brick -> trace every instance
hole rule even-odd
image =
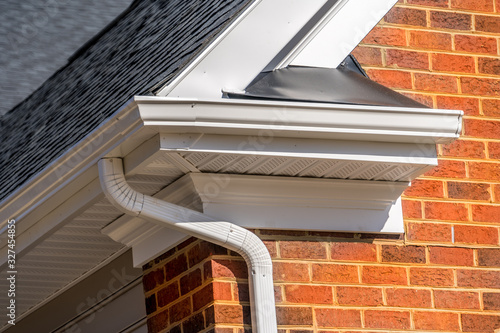
[[[382,261],[385,262],[408,263],[425,263],[426,260],[425,255],[425,248],[421,246],[408,246],[382,245]]]
[[[500,75],[500,59],[496,58],[487,58],[481,57],[479,58],[478,59],[478,67],[479,73],[496,75]]]
[[[406,34],[404,29],[376,27],[370,31],[367,36],[363,39],[362,43],[369,44],[383,45],[400,46],[406,46]]]
[[[427,95],[423,94],[419,94],[404,92],[399,92],[405,96],[410,98],[420,103],[429,107],[429,108],[433,108],[433,100],[432,96]]]
[[[488,184],[477,183],[457,182],[447,182],[448,196],[449,198],[458,199],[479,200],[483,200],[490,201],[490,185]]]
[[[477,249],[478,265],[481,266],[496,267],[500,267],[500,249],[495,248],[495,249]]]
[[[407,311],[392,311],[370,310],[366,310],[365,313],[365,326],[369,328],[388,329],[410,329],[410,313]]]
[[[380,48],[369,47],[363,46],[359,46],[354,49],[352,53],[358,61],[360,63],[366,65],[382,65],[382,52]]]
[[[386,291],[387,301],[387,305],[392,306],[400,307],[423,308],[428,308],[432,307],[431,293],[430,290],[422,289],[393,288],[387,288]]]
[[[493,186],[492,190],[493,190],[494,201],[495,203],[499,203],[500,201],[500,185],[496,184],[495,185],[491,185]]]
[[[442,146],[443,156],[464,157],[481,159],[485,158],[485,146],[483,142],[464,140],[459,139],[450,144],[444,145]]]
[[[427,6],[438,7],[443,7],[447,8],[448,6],[449,0],[407,0],[407,3],[410,4]]]
[[[392,88],[411,89],[412,85],[411,75],[409,72],[392,70],[377,70],[373,69],[367,71],[368,76],[373,80],[380,84],[384,85],[384,86]]]
[[[356,261],[377,261],[376,249],[376,245],[368,243],[339,242],[333,242],[330,247],[331,254],[331,258],[335,260]]]
[[[248,272],[246,263],[244,261],[234,260],[217,259],[213,259],[210,261],[205,263],[204,268],[204,278],[206,279],[223,277],[234,278],[240,278],[244,279],[248,278]]]
[[[466,248],[458,248],[446,247],[431,246],[429,249],[429,259],[431,264],[453,265],[456,266],[473,266],[474,261],[473,256],[473,250]]]
[[[179,290],[179,285],[177,281],[176,281],[172,283],[171,283],[159,290],[157,294],[158,298],[158,305],[160,308],[165,306],[178,299],[180,295]]]
[[[462,314],[461,321],[462,319],[462,332],[493,332],[497,330],[500,326],[500,315],[491,315],[469,314]]]
[[[500,206],[477,205],[472,205],[472,211],[473,221],[484,222],[489,222],[500,223]]]
[[[497,245],[499,240],[498,237],[498,229],[494,227],[471,226],[459,225],[455,225],[455,240],[457,243],[476,244],[486,244]]]
[[[454,283],[453,270],[450,269],[436,268],[411,267],[410,270],[410,285],[429,286],[440,286],[438,287],[447,286],[453,286]]]
[[[288,302],[294,303],[298,303],[321,304],[333,304],[333,299],[332,288],[328,286],[322,286],[300,285],[285,285],[285,297]]]
[[[442,181],[422,179],[416,179],[412,181],[412,182],[410,187],[405,190],[404,195],[410,197],[437,197],[441,198],[444,196],[443,187],[443,183]]]
[[[194,242],[202,241],[194,237],[190,237],[176,246],[177,251],[181,250],[181,249],[185,248],[191,244],[196,243]]]
[[[388,66],[405,68],[420,69],[429,69],[429,58],[427,53],[421,52],[408,51],[395,49],[386,49],[386,61]]]
[[[383,305],[382,288],[351,287],[337,287],[336,290],[337,302],[341,305],[348,305],[371,306]]]
[[[168,333],[182,333],[182,324],[178,324],[178,325],[170,329],[169,329]]]
[[[472,24],[472,16],[468,14],[464,14],[453,12],[430,11],[430,21],[431,27],[438,28],[458,30],[465,30],[470,31]]]
[[[250,319],[250,313],[248,308],[240,305],[232,305],[218,304],[214,304],[215,323],[220,324],[250,324],[251,320]]]
[[[295,263],[273,262],[273,275],[275,281],[287,281],[304,282],[310,280],[309,276],[309,272],[308,265],[305,264]]]
[[[422,218],[422,205],[420,201],[416,201],[403,199],[402,202],[403,217],[406,219],[409,218],[418,219]]]
[[[458,85],[456,77],[452,76],[438,75],[432,74],[418,73],[414,73],[415,81],[415,89],[419,90],[437,92],[458,93]]]
[[[309,325],[313,325],[313,320],[312,309],[309,307],[276,307],[276,311],[277,321],[278,325],[299,325],[304,326]]]
[[[146,308],[146,312],[148,315],[152,313],[156,312],[157,308],[156,299],[156,294],[153,294],[147,297],[146,296],[145,302]]]
[[[237,283],[234,285],[234,294],[233,299],[242,302],[250,302],[249,285],[245,283]],[[281,287],[279,286],[275,286],[275,291],[277,290],[281,295]],[[279,299],[282,300],[280,295]],[[278,301],[278,299],[275,300]]]
[[[207,305],[216,300],[232,300],[231,284],[229,283],[213,282],[211,283],[205,286],[200,290],[194,293],[192,297],[193,299],[193,311],[197,311]]]
[[[460,110],[464,111],[464,114],[469,115],[479,115],[479,99],[477,98],[460,97],[444,96],[437,96],[436,100],[437,102],[437,107],[441,109],[449,109]],[[461,140],[457,140],[456,142]]]
[[[204,324],[204,318],[203,313],[199,313],[192,316],[182,323],[183,332],[198,332],[203,331],[205,327]]]
[[[359,310],[354,310],[332,309],[331,308],[323,309],[315,309],[315,314],[317,326],[322,327],[333,327],[337,328],[346,327],[361,327],[361,315]]]
[[[496,181],[500,180],[500,163],[475,162],[470,162],[469,165],[470,174],[470,178],[474,179],[490,181]]]
[[[484,309],[487,310],[500,310],[500,293],[490,293],[487,292],[483,293],[483,299]]]
[[[479,95],[486,96],[500,96],[500,80],[496,79],[492,79],[471,77],[462,77],[461,82],[462,92],[465,94]]]
[[[197,288],[202,285],[202,274],[201,269],[195,269],[197,270],[191,272],[184,276],[180,279],[180,283],[181,295],[184,295]]]
[[[150,272],[143,276],[143,283],[144,289],[146,292],[151,290],[162,284],[164,281],[164,273],[163,269],[157,269],[155,270]]]
[[[170,307],[169,306],[169,311],[170,323],[174,323],[184,319],[188,317],[191,313],[191,301],[189,297],[188,297],[174,304]]]
[[[427,26],[426,11],[424,10],[415,9],[411,8],[393,7],[384,18],[385,22],[391,23],[416,26],[425,27]]]
[[[175,258],[165,264],[164,268],[165,270],[165,280],[168,281],[174,278],[184,272],[188,270],[187,258],[184,253]]]
[[[462,269],[457,271],[457,282],[458,286],[463,287],[486,288],[500,288],[500,271],[471,270]]]
[[[364,266],[362,270],[362,279],[363,283],[372,284],[384,284],[407,285],[407,277],[405,268],[400,267],[378,266]]]
[[[270,254],[271,258],[277,258],[277,245],[276,241],[273,241],[263,240],[263,242]]]
[[[433,70],[449,72],[454,72],[475,73],[475,65],[474,58],[470,56],[453,55],[449,54],[435,53],[431,55],[432,61],[432,68]]]
[[[484,115],[489,116],[500,117],[500,99],[483,99],[482,102],[482,107]],[[498,155],[496,156],[500,156],[500,149],[498,149]],[[499,142],[495,144],[499,145]]]
[[[444,33],[422,31],[416,30],[418,31],[410,31],[410,36],[409,45],[412,46],[425,49],[438,50],[451,50],[452,45],[451,36],[450,34]]]
[[[226,255],[228,250],[224,248],[215,244],[203,241],[190,248],[188,252],[188,259],[189,267],[192,267],[207,258],[213,255]]]
[[[464,9],[476,11],[493,12],[494,7],[493,6],[493,2],[488,0],[488,1],[466,0],[451,0],[451,8]]]
[[[454,291],[446,290],[434,290],[435,306],[436,308],[451,309],[480,309],[479,296],[480,295],[476,292]]]
[[[415,329],[420,330],[434,330],[456,332],[460,331],[459,320],[459,315],[455,313],[437,312],[425,311],[416,311],[414,314],[414,319]]]
[[[319,282],[349,283],[358,283],[358,271],[356,266],[352,265],[326,264],[312,264],[312,280]]]
[[[500,139],[500,121],[494,121],[479,119],[464,119],[463,123],[464,125],[464,134],[468,136],[476,137],[477,138],[481,138]]]
[[[282,258],[287,258],[310,259],[326,259],[327,257],[326,248],[322,243],[310,241],[280,241],[280,253]]]
[[[153,333],[157,333],[163,330],[168,327],[169,318],[168,314],[168,310],[165,310],[153,316],[148,318],[147,321],[148,332]]]
[[[497,44],[495,38],[478,36],[464,35],[455,35],[454,42],[455,40],[455,48],[457,51],[461,51],[477,53],[493,54],[497,54]]]
[[[497,16],[492,16],[476,15],[475,18],[475,27],[477,31],[481,31],[495,33],[500,33],[500,21]]]
[[[430,219],[443,221],[445,220],[464,221],[468,221],[468,212],[467,207],[463,204],[459,203],[441,202],[424,202],[425,219]]]
[[[408,223],[408,229],[407,236],[408,240],[419,241],[424,241],[447,242],[451,242],[452,239],[451,234],[451,225],[443,224],[421,223]]]

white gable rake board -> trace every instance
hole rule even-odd
[[[209,98],[221,98],[221,90],[242,91],[264,69],[280,68],[293,65],[336,68],[394,4],[396,0],[340,0],[336,1],[314,0],[261,0],[254,3],[194,61],[175,79],[158,93],[159,96]]]

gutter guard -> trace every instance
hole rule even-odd
[[[100,159],[98,163],[101,186],[107,199],[119,210],[129,215],[146,219],[169,228],[177,230],[227,248],[240,254],[248,265],[252,326],[255,333],[266,333],[277,332],[276,314],[273,285],[272,264],[270,255],[262,241],[254,234],[247,230],[229,222],[217,221],[202,213],[160,200],[138,192],[132,189],[124,177],[122,160],[118,158]]]

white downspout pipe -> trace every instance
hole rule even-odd
[[[124,176],[122,160],[118,158],[100,159],[98,163],[101,186],[107,199],[118,209],[127,214],[143,218],[162,225],[219,245],[239,253],[246,261],[248,268],[252,325],[254,333],[276,333],[277,329],[271,258],[267,249],[261,240],[253,233],[232,223],[217,221],[202,213],[142,194],[132,189],[126,181]]]

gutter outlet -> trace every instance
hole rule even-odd
[[[276,333],[277,329],[273,282],[271,257],[263,242],[253,233],[232,223],[216,220],[202,213],[142,194],[132,189],[125,179],[122,160],[118,158],[102,158],[98,163],[101,186],[107,199],[117,208],[126,214],[146,219],[161,225],[222,246],[238,253],[244,258],[248,267],[252,325],[254,333]]]

